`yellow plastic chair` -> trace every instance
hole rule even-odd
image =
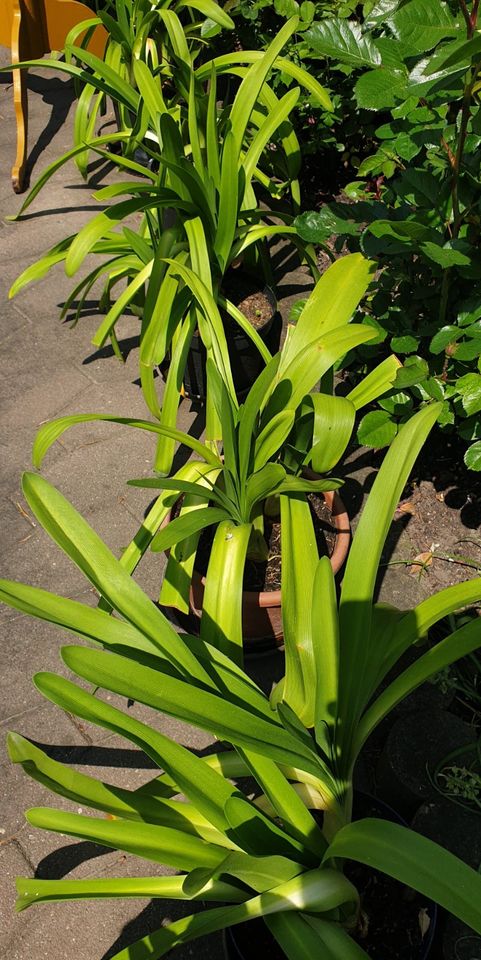
[[[93,10],[76,0],[0,0],[0,44],[11,48],[12,63],[43,57],[53,50],[62,50],[69,31],[80,22],[95,15]],[[12,171],[12,185],[15,192],[22,192],[24,185],[27,149],[28,113],[27,86],[27,70],[13,70],[13,88],[17,133],[17,152]],[[101,25],[94,30],[88,49],[99,56],[103,55],[108,34]]]

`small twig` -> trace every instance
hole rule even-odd
[[[27,520],[27,521],[32,527],[36,528],[36,524],[30,516],[18,501],[11,501],[14,505],[23,518]]]

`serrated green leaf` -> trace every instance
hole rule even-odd
[[[371,110],[382,110],[394,106],[397,101],[404,98],[407,78],[406,72],[400,69],[379,67],[363,74],[355,84],[354,91],[357,107]]]
[[[317,56],[330,57],[355,67],[375,67],[381,63],[381,56],[375,45],[368,35],[363,35],[360,25],[356,23],[333,17],[318,22],[303,35],[305,39]]]

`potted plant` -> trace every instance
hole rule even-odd
[[[142,878],[63,880],[18,879],[18,909],[44,901],[117,897],[160,897],[225,902],[161,927],[117,954],[116,960],[157,960],[176,946],[208,933],[262,916],[288,960],[317,956],[357,960],[368,955],[352,936],[359,921],[359,892],[344,873],[346,861],[356,861],[380,870],[442,905],[481,933],[481,876],[450,853],[403,826],[372,817],[352,822],[352,772],[366,738],[391,709],[429,676],[481,645],[481,624],[472,620],[433,646],[379,692],[378,687],[400,656],[443,616],[481,597],[481,577],[447,588],[405,612],[374,603],[374,590],[381,553],[397,501],[420,449],[439,412],[439,404],[429,404],[403,426],[386,455],[357,527],[338,601],[329,561],[307,554],[288,538],[286,562],[291,574],[283,583],[286,648],[286,675],[268,699],[242,669],[206,639],[178,635],[74,508],[40,475],[25,475],[24,494],[32,512],[122,619],[38,589],[7,581],[0,583],[1,600],[102,645],[104,650],[68,645],[61,654],[65,663],[81,680],[112,693],[128,697],[215,734],[232,748],[203,758],[64,677],[42,672],[35,677],[36,688],[49,700],[82,719],[119,733],[146,753],[164,772],[133,792],[70,769],[18,734],[9,735],[10,756],[31,776],[76,804],[101,812],[97,818],[50,808],[33,808],[26,814],[31,825],[111,846],[177,869],[180,875]],[[302,527],[309,522],[302,502],[286,499],[287,509]],[[244,777],[255,778],[259,794],[253,802],[242,788]]]
[[[291,222],[298,207],[298,185],[292,176],[283,186],[262,171],[260,164],[272,139],[278,136],[285,150],[289,170],[298,162],[298,143],[293,133],[281,131],[297,101],[300,88],[292,89],[279,101],[266,81],[297,21],[293,17],[266,51],[244,68],[232,67],[233,76],[242,78],[233,102],[220,106],[217,97],[217,69],[215,63],[195,69],[187,63],[177,63],[176,82],[185,93],[186,104],[171,110],[164,100],[159,79],[143,61],[135,61],[134,72],[139,91],[128,95],[139,105],[139,96],[157,141],[158,174],[148,170],[140,182],[115,183],[95,194],[99,201],[128,196],[91,219],[77,235],[62,242],[20,276],[12,288],[12,296],[31,280],[44,275],[54,263],[64,262],[68,275],[75,275],[90,252],[110,256],[77,284],[66,306],[79,297],[80,302],[98,278],[106,275],[108,290],[121,279],[129,279],[126,288],[107,313],[94,338],[94,345],[101,347],[109,337],[118,353],[114,327],[122,312],[140,298],[143,317],[140,350],[140,375],[146,402],[153,416],[163,425],[174,427],[190,343],[197,328],[208,355],[216,363],[234,399],[235,387],[231,373],[226,327],[218,308],[225,310],[231,320],[254,344],[264,361],[270,360],[270,352],[255,329],[229,299],[225,283],[231,265],[244,255],[254,251],[261,262],[267,237],[292,236],[318,276],[315,260],[307,246],[301,243]],[[257,181],[274,196],[289,189],[294,197],[289,211],[261,209],[253,183]],[[325,92],[303,69],[281,65],[326,103],[330,102]],[[157,368],[169,355],[169,370],[161,409],[153,380]],[[220,439],[220,425],[207,389],[207,435],[210,440]],[[166,444],[155,466],[162,473],[169,473],[172,461]],[[143,218],[137,232],[126,225],[126,218],[139,213]],[[132,161],[120,156],[113,162],[132,168]],[[274,212],[281,222],[271,223]]]
[[[96,125],[101,114],[105,112],[108,95],[112,101],[119,131],[131,130],[131,137],[121,142],[123,153],[144,165],[151,160],[141,145],[145,136],[153,135],[148,126],[147,115],[139,103],[136,110],[126,100],[126,87],[138,95],[135,65],[138,60],[148,64],[160,79],[163,92],[171,109],[180,92],[173,81],[176,57],[191,65],[205,48],[206,42],[223,29],[233,29],[234,22],[225,10],[214,0],[209,0],[200,4],[186,0],[168,0],[160,5],[154,5],[147,0],[108,0],[97,7],[96,16],[76,26],[67,37],[65,48],[66,61],[95,74],[97,85],[85,80],[76,105],[74,127],[74,147],[83,147],[83,151],[75,156],[75,162],[85,180],[88,174],[89,151],[85,149],[85,144],[92,140]],[[107,32],[107,41],[102,59],[93,55],[88,48],[88,34],[79,48],[76,41],[85,29],[91,30],[97,25],[102,25]],[[57,61],[50,61],[49,65],[55,68]]]
[[[332,368],[355,344],[369,341],[375,334],[371,327],[348,323],[372,278],[372,264],[357,254],[337,260],[319,280],[305,304],[281,351],[270,360],[241,406],[215,367],[208,361],[214,407],[221,426],[223,452],[168,427],[97,414],[79,414],[61,418],[41,427],[34,445],[34,462],[39,467],[47,450],[65,429],[79,422],[97,419],[127,423],[165,435],[173,455],[174,443],[180,441],[200,458],[174,477],[138,479],[132,484],[165,491],[149,516],[149,534],[142,537],[142,553],[150,543],[153,550],[171,550],[160,596],[161,602],[184,612],[202,613],[201,634],[216,632],[220,647],[241,659],[243,639],[282,639],[281,590],[243,589],[242,578],[246,560],[267,561],[267,547],[264,534],[268,513],[279,512],[279,494],[325,493],[338,532],[338,546],[332,558],[336,572],[345,558],[349,541],[349,521],[341,502],[332,495],[342,482],[331,476],[353,433],[356,411],[389,389],[400,365],[393,355],[345,397],[312,392],[316,384],[329,376]],[[215,534],[205,579],[196,567],[196,555],[202,530],[214,526]],[[171,491],[185,495],[178,516],[160,530],[159,525],[167,519]],[[141,557],[138,546],[127,551],[125,562],[130,572]],[[223,603],[227,588],[231,598],[229,606]],[[305,475],[306,468],[312,468],[314,475]],[[238,614],[243,609],[242,627]]]

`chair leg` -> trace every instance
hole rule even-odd
[[[24,183],[27,148],[28,114],[27,81],[27,73],[25,69],[13,70],[14,88],[14,103],[16,119],[17,137],[17,151],[15,161],[12,170],[12,184],[14,192],[19,193],[24,189]],[[20,7],[14,9],[12,29],[12,62],[19,62],[22,58],[22,33],[23,27]]]

